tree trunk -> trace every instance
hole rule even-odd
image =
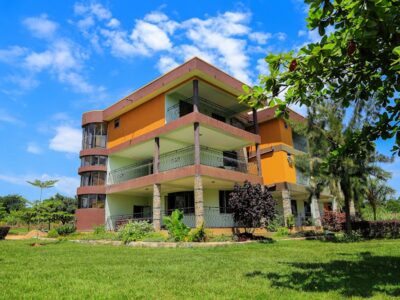
[[[372,206],[373,214],[374,221],[378,220],[377,219],[377,208],[374,206]]]
[[[346,234],[351,234],[352,230],[351,225],[350,204],[351,200],[349,185],[348,181],[344,179],[343,181],[343,178],[340,182],[340,185],[344,196],[345,208],[344,206],[345,212],[345,217],[346,221],[345,225],[345,230]]]

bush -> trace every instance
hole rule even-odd
[[[76,228],[74,224],[67,224],[60,226],[56,228],[57,233],[62,236],[68,235],[75,232],[76,230]]]
[[[286,219],[287,228],[291,229],[292,228],[293,228],[295,224],[294,220],[294,216],[293,215],[289,215]]]
[[[50,238],[55,238],[59,237],[58,231],[55,229],[51,229],[48,233],[47,237]]]
[[[284,224],[283,220],[283,216],[279,215],[276,215],[274,219],[267,223],[266,229],[270,232],[275,232],[279,229],[278,228],[283,226]]]
[[[233,239],[234,238],[230,235],[226,235],[222,234],[222,235],[213,236],[209,238],[210,242],[221,242],[232,241]]]
[[[144,242],[165,242],[166,240],[166,238],[162,233],[158,232],[152,232],[147,234],[146,234],[142,240]]]
[[[176,210],[174,211],[173,211],[170,217],[164,217],[164,222],[168,230],[169,234],[173,240],[178,242],[180,241],[184,241],[187,237],[190,231],[190,228],[185,225],[182,220],[183,220],[183,214],[180,210]]]
[[[363,239],[362,235],[361,235],[357,232],[353,232],[350,234],[337,234],[332,238],[334,239],[327,239],[336,243],[349,243],[362,241]]]
[[[204,227],[204,222],[198,227],[191,231],[188,237],[188,240],[191,242],[205,242],[207,238],[207,236]]]
[[[6,239],[5,238],[7,235],[10,229],[10,227],[6,226],[2,227],[0,227],[0,240]]]
[[[400,221],[396,220],[390,221],[358,221],[352,222],[352,230],[359,233],[363,238],[368,239],[392,238],[400,238]]]
[[[134,221],[128,223],[121,227],[118,231],[118,236],[124,243],[128,243],[132,241],[136,241],[140,240],[145,237],[148,233],[153,232],[153,225],[146,221]]]
[[[93,229],[93,234],[96,235],[102,235],[106,233],[106,229],[105,226],[94,226]]]
[[[323,216],[322,219],[322,225],[325,230],[328,230],[334,232],[338,232],[340,231],[344,228],[343,225],[345,222],[345,213],[341,213],[332,211],[325,211]]]
[[[276,233],[276,236],[281,237],[288,236],[289,234],[289,229],[286,227],[279,227]]]

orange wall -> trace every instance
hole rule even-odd
[[[280,119],[273,119],[259,124],[259,129],[261,137],[261,148],[266,148],[274,145],[283,143],[291,146],[293,145],[292,140],[292,132],[291,127],[285,128],[285,124],[284,120]]]
[[[276,151],[262,155],[261,160],[262,173],[264,184],[270,184],[282,182],[287,182],[296,183],[296,176],[294,164],[290,167],[287,157],[287,153],[283,151]]]
[[[119,128],[114,128],[114,120],[111,121],[108,126],[108,142],[107,147],[110,148],[129,140],[149,132],[165,125],[165,94],[160,95],[125,113],[119,117],[120,121],[120,125]]]

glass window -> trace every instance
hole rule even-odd
[[[93,171],[91,172],[85,172],[81,174],[81,186],[89,186],[104,185],[106,181],[106,172],[100,171]]]
[[[78,198],[78,208],[103,208],[105,207],[105,203],[106,195],[104,194],[90,194],[88,195],[80,195]]]
[[[229,191],[224,190],[220,190],[222,191],[219,191],[219,205],[220,213],[232,213],[232,210],[229,204],[229,196],[232,191],[228,190]]]
[[[114,122],[114,128],[119,128],[120,124],[120,119],[118,118],[119,119],[115,119]]]
[[[83,140],[82,138],[83,144],[82,146],[84,150],[85,149],[97,147],[105,148],[106,144],[107,128],[107,124],[105,123],[94,123],[86,125],[83,128]]]

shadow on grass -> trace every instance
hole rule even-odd
[[[392,297],[400,296],[400,257],[386,256],[374,256],[369,252],[363,252],[358,254],[357,260],[336,260],[325,263],[287,263],[291,269],[287,274],[274,272],[268,273],[256,271],[245,274],[245,276],[250,278],[259,277],[264,278],[270,281],[272,287],[294,289],[299,291],[312,292],[325,292],[336,291],[347,297],[371,297],[375,293],[384,293]]]

